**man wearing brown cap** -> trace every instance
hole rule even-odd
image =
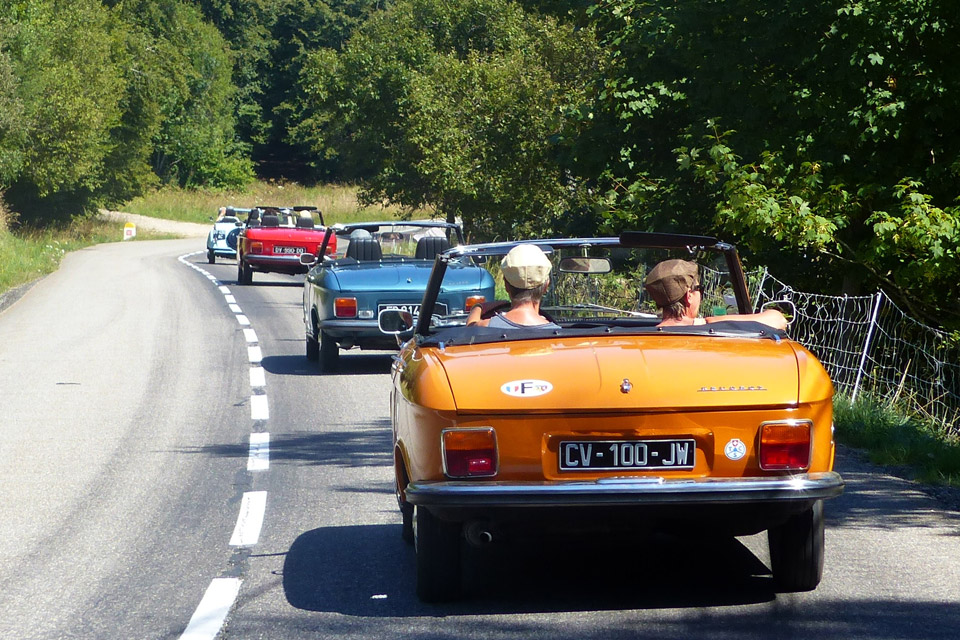
[[[552,266],[548,258],[538,246],[531,244],[521,244],[512,248],[501,262],[501,270],[506,290],[510,298],[510,309],[486,319],[481,319],[484,308],[479,304],[471,309],[466,325],[488,326],[495,328],[530,328],[560,329],[559,326],[540,314],[539,308],[542,297],[549,285],[549,276]]]
[[[786,319],[780,311],[769,309],[753,314],[735,314],[700,318],[699,313],[704,287],[699,283],[699,268],[695,262],[676,259],[660,262],[649,272],[644,281],[644,288],[657,305],[662,309],[662,321],[658,326],[696,325],[720,321],[745,320],[761,322],[778,329],[785,329],[787,325]]]

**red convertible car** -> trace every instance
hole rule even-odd
[[[252,284],[254,272],[294,274],[307,273],[308,267],[300,262],[300,255],[306,253],[316,255],[323,242],[326,230],[322,214],[316,207],[305,206],[285,207],[260,206],[251,210],[245,227],[239,237],[237,249],[238,271],[237,284],[245,285]],[[335,237],[327,245],[327,254],[333,254],[336,250]]]

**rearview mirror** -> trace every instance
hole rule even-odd
[[[412,330],[414,326],[414,317],[410,312],[398,309],[383,309],[378,316],[378,326],[380,331],[385,334],[392,335],[398,335]]]
[[[609,258],[603,257],[588,257],[577,256],[573,257],[566,257],[560,260],[558,267],[558,271],[562,273],[571,273],[600,274],[609,273],[612,269],[612,264]]]

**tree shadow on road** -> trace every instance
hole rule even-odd
[[[392,440],[389,419],[377,419],[361,423],[334,424],[322,432],[307,432],[271,433],[269,446],[271,463],[276,464],[328,465],[351,468],[380,466],[389,468],[393,465]],[[197,453],[219,457],[236,458],[247,458],[251,452],[247,442],[208,445],[182,450],[187,453]]]

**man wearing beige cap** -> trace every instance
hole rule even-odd
[[[483,307],[479,304],[471,310],[467,321],[467,325],[488,326],[494,328],[530,328],[559,329],[559,326],[540,314],[540,302],[549,285],[549,276],[552,266],[548,258],[538,246],[531,244],[521,244],[512,248],[501,262],[501,270],[506,290],[510,298],[510,308],[506,312],[499,313],[488,319],[482,319]]]
[[[785,329],[787,325],[786,319],[780,311],[769,309],[753,314],[738,314],[715,316],[703,318],[698,316],[704,287],[699,283],[699,266],[694,262],[676,259],[662,261],[650,271],[644,281],[644,288],[657,305],[662,309],[662,320],[658,326],[673,326],[705,324],[719,321],[742,320],[761,322],[778,329]]]

